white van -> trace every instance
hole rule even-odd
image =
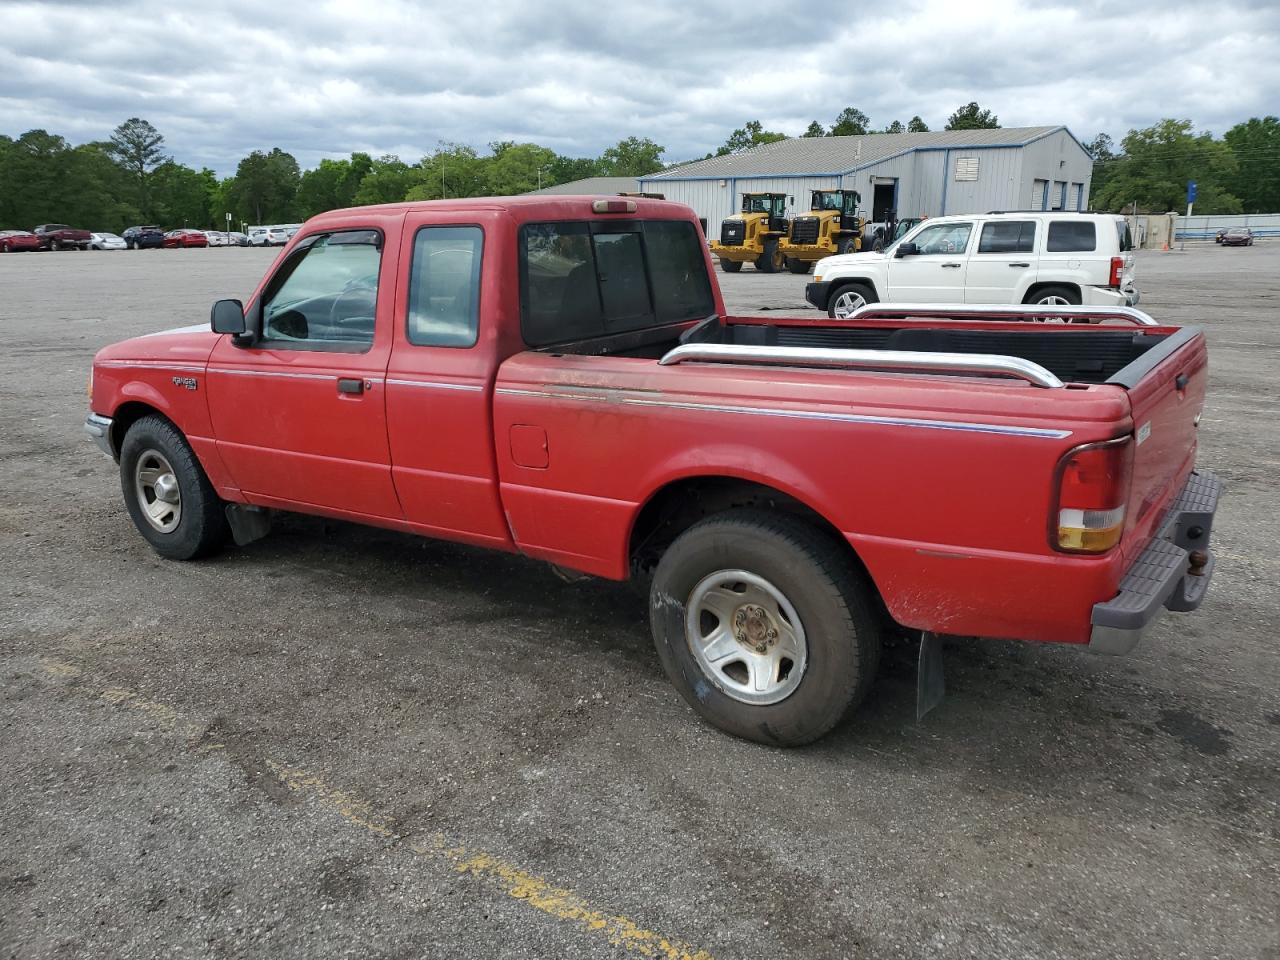
[[[1134,278],[1133,244],[1125,218],[1110,214],[1037,211],[948,216],[927,219],[883,251],[830,256],[816,264],[814,281],[806,286],[806,300],[834,318],[844,318],[863,305],[876,302],[927,303],[984,303],[1081,304],[1099,306],[1134,306],[1140,301]]]

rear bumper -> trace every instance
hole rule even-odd
[[[1192,473],[1170,510],[1160,531],[1125,574],[1115,598],[1093,605],[1089,647],[1101,653],[1117,655],[1128,653],[1139,643],[1145,630],[1163,609],[1185,612],[1197,609],[1206,593],[1215,568],[1215,559],[1208,546],[1222,484],[1211,472]],[[1195,573],[1191,572],[1191,551],[1204,553],[1206,560]]]
[[[1084,305],[1095,306],[1136,306],[1140,299],[1140,293],[1136,287],[1130,287],[1122,289],[1107,287],[1085,286],[1082,290],[1082,301]]]
[[[832,283],[828,281],[807,283],[805,290],[805,297],[808,303],[820,310],[827,311]]]

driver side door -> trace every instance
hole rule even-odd
[[[259,325],[260,336],[248,346],[237,346],[229,335],[221,339],[210,356],[207,379],[208,401],[218,452],[247,500],[258,505],[363,517],[400,519],[402,514],[392,481],[385,408],[385,373],[390,354],[398,244],[376,229],[334,231],[302,238],[284,258],[249,309],[250,326]]]
[[[887,269],[889,296],[884,299],[901,303],[964,303],[968,260],[967,251],[973,230],[972,221],[929,224],[917,232],[912,239],[920,253],[902,257],[890,256]]]

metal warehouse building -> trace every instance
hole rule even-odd
[[[864,217],[881,223],[891,209],[900,218],[983,212],[999,209],[1086,209],[1093,159],[1065,126],[1031,127],[788,139],[739,153],[689,163],[641,178],[640,191],[662,193],[669,199],[686,203],[708,221],[707,235],[718,237],[721,219],[740,210],[742,192],[786,193],[790,199],[789,215],[808,210],[811,190],[849,188],[861,193]]]

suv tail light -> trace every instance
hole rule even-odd
[[[1054,548],[1066,552],[1103,553],[1119,543],[1124,529],[1125,507],[1129,493],[1133,454],[1131,437],[1124,437],[1114,440],[1083,445],[1070,450],[1059,463],[1056,506],[1050,540]]]
[[[1115,288],[1121,287],[1124,264],[1124,258],[1119,256],[1111,258],[1110,263],[1109,286]]]

